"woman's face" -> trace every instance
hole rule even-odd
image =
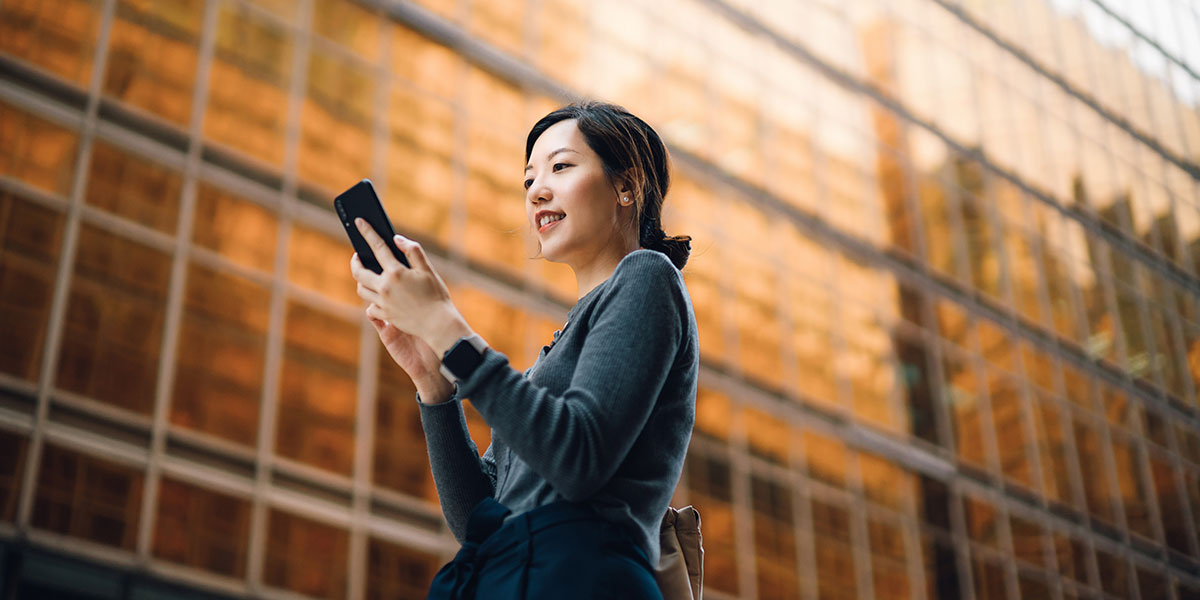
[[[528,219],[541,246],[542,254],[547,260],[575,265],[589,262],[609,245],[621,243],[622,222],[630,219],[633,208],[620,205],[618,189],[629,196],[622,183],[615,186],[605,175],[601,159],[588,145],[573,118],[559,122],[546,129],[535,142],[525,171],[526,209]],[[556,220],[543,225],[543,215],[550,215]]]

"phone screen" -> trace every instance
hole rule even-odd
[[[336,212],[343,225],[358,256],[363,265],[377,274],[382,272],[382,267],[376,259],[373,252],[354,223],[355,218],[363,218],[382,238],[393,254],[406,266],[411,266],[403,254],[394,243],[395,231],[369,179],[364,179],[335,198],[334,204]]]

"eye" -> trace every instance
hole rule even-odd
[[[531,186],[533,182],[533,179],[525,179],[523,184],[525,189],[528,190]]]
[[[570,166],[572,166],[566,163],[555,163],[553,166],[553,170],[556,172],[560,170],[560,167],[563,168]]]

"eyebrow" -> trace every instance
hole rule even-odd
[[[572,152],[579,153],[576,151],[568,147],[562,147],[555,150],[549,154],[546,160],[548,160],[552,158],[556,155],[563,152]],[[532,169],[532,165],[528,165],[525,167],[525,171]]]

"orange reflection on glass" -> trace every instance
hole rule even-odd
[[[1110,524],[1114,522],[1113,508],[1109,482],[1109,472],[1102,460],[1104,449],[1095,425],[1081,416],[1076,416],[1074,424],[1076,451],[1083,482],[1083,487],[1088,510],[1092,517]]]
[[[1154,523],[1149,502],[1149,491],[1146,487],[1146,480],[1142,466],[1142,449],[1139,444],[1117,431],[1110,431],[1117,486],[1124,509],[1126,526],[1133,532],[1139,534],[1149,540],[1155,540],[1156,523]]]
[[[426,596],[434,575],[441,566],[442,561],[436,556],[420,550],[372,537],[368,543],[366,586],[366,597],[370,600],[379,600],[399,598],[421,598]]]
[[[807,470],[809,477],[835,486],[844,488],[846,484],[845,474],[849,466],[852,451],[848,450],[844,442],[836,438],[811,430],[804,432],[803,443]]]
[[[735,530],[735,515],[732,504],[732,474],[728,461],[719,456],[710,456],[693,450],[689,452],[685,465],[689,490],[688,499],[693,503],[703,516],[705,556],[704,565],[704,585],[725,592],[736,594],[739,588],[737,561],[734,545]]]
[[[512,55],[522,54],[523,33],[525,29],[524,17],[527,13],[525,0],[495,0],[473,5],[467,25],[471,34],[485,40]]]
[[[722,266],[717,246],[711,246],[704,254],[690,258],[688,264],[683,273],[697,322],[698,336],[701,354],[704,360],[719,364],[728,362],[731,358],[728,346],[725,342],[724,319],[728,319],[727,312],[722,309],[726,303],[722,295],[718,278]]]
[[[1050,395],[1044,392],[1038,392],[1035,396],[1034,425],[1037,451],[1040,455],[1043,480],[1043,488],[1048,499],[1078,507],[1078,503],[1072,491],[1069,474],[1069,457],[1064,428],[1064,420],[1061,407]]]
[[[285,346],[277,418],[276,452],[282,456],[345,475],[350,475],[353,466],[359,336],[359,327],[314,307],[294,301],[288,303],[285,328]]]
[[[86,455],[51,444],[46,444],[42,453],[32,518],[33,527],[129,551],[133,550],[136,543],[143,482],[140,470]]]
[[[301,108],[298,171],[300,178],[325,189],[341,190],[371,173],[372,127],[375,99],[375,81],[365,65],[314,47],[309,57],[306,94]]]
[[[892,599],[901,600],[910,597],[910,585],[907,573],[905,544],[902,530],[898,523],[892,520],[872,516],[867,519],[868,536],[871,553],[871,565],[874,597],[878,599]]]
[[[87,203],[108,212],[125,217],[166,233],[174,233],[177,225],[182,177],[177,172],[103,142],[94,144],[85,199]]]
[[[811,503],[819,597],[823,600],[851,600],[857,597],[854,553],[851,543],[850,514],[847,508],[821,500],[813,499]]]
[[[452,290],[452,297],[455,305],[470,325],[476,331],[487,341],[489,346],[506,355],[513,367],[522,370],[533,363],[533,358],[527,349],[525,334],[527,313],[521,308],[504,303],[478,289],[464,285],[456,285]],[[552,338],[547,338],[542,344],[549,344]]]
[[[458,54],[449,48],[439,44],[402,24],[396,24],[393,28],[391,65],[392,73],[407,82],[444,99],[453,99],[461,88],[461,77],[463,69],[463,61]],[[447,0],[452,4],[455,0]]]
[[[264,272],[273,271],[278,225],[278,221],[272,210],[202,182],[197,185],[193,239],[194,243],[219,254],[240,265]]]
[[[373,60],[379,53],[380,15],[361,5],[337,0],[318,0],[314,3],[312,22],[313,31],[348,48],[360,56],[368,60]]]
[[[81,228],[67,310],[63,343],[56,380],[60,388],[148,415],[152,407],[157,376],[168,279],[170,274],[170,257],[166,254],[85,223]]]
[[[451,106],[426,94],[398,87],[392,94],[388,112],[387,187],[381,199],[400,231],[409,232],[422,239],[433,240],[444,246],[450,245],[451,214],[457,188],[454,164],[456,114]]]
[[[887,458],[873,454],[864,452],[859,454],[859,464],[863,491],[868,499],[880,505],[900,512],[909,513],[911,504],[909,492],[915,486],[915,480],[912,474]]]
[[[791,425],[783,419],[752,407],[747,407],[743,414],[747,439],[751,453],[781,465],[789,465],[790,449],[795,439],[792,435],[794,431]]]
[[[767,387],[775,389],[782,389],[786,376],[781,351],[783,331],[779,316],[779,293],[777,289],[777,271],[772,264],[740,252],[730,252],[730,260],[726,267],[738,274],[734,302],[734,318],[737,328],[739,362],[743,373]]]
[[[0,371],[31,382],[38,379],[45,343],[64,220],[63,215],[9,192],[0,191],[0,331],[4,331],[5,342],[0,349]]]
[[[43,0],[14,0],[4,2],[0,9],[0,51],[21,58],[49,71],[81,87],[86,86],[90,78],[99,22],[99,2],[94,0],[65,0],[47,3]]]
[[[701,384],[698,388],[695,425],[695,429],[705,434],[724,440],[729,440],[730,428],[734,408],[728,395]],[[754,433],[749,433],[748,437],[754,437]]]
[[[963,351],[946,343],[943,347],[943,371],[945,379],[945,401],[948,406],[955,437],[955,446],[959,459],[983,468],[986,463],[986,454],[984,448],[982,430],[983,423],[981,414],[980,397],[984,391],[978,379],[973,362]]]
[[[310,596],[338,600],[345,598],[348,574],[347,557],[349,542],[349,532],[338,527],[295,515],[273,508],[270,512],[263,572],[263,579],[266,584]]]
[[[1008,479],[1029,489],[1033,488],[1032,465],[1027,454],[1027,439],[1024,422],[1025,414],[1021,387],[1017,380],[1009,375],[989,366],[986,371],[988,389],[992,414],[992,423],[995,430],[1001,470]]]
[[[15,522],[22,480],[26,462],[26,453],[28,445],[28,441],[26,437],[10,432],[0,431],[0,456],[5,456],[6,460],[0,462],[0,521],[11,523]]]
[[[757,591],[759,599],[786,599],[798,597],[800,576],[797,567],[797,553],[795,537],[792,491],[787,485],[767,478],[751,476],[751,492],[753,509]]]
[[[13,177],[25,184],[56,194],[66,195],[70,193],[77,149],[78,137],[76,133],[0,101],[0,175]]]
[[[187,125],[191,116],[192,91],[196,74],[198,41],[204,2],[200,0],[166,3],[123,1],[118,5],[109,40],[109,50],[103,89],[105,94],[118,98],[179,125]]]
[[[517,277],[523,277],[529,260],[524,233],[533,234],[524,205],[521,174],[525,135],[522,91],[510,84],[481,70],[472,67],[466,81],[468,123],[466,157],[467,175],[465,196],[466,214],[466,253],[469,258],[504,269]]]
[[[160,483],[153,549],[154,555],[172,562],[214,573],[240,579],[245,576],[251,507],[248,500],[213,491],[164,476]]]
[[[591,5],[579,0],[544,0],[533,5],[538,10],[532,11],[535,25],[525,30],[532,33],[536,50],[531,58],[539,70],[556,80],[577,88],[582,78],[587,76],[588,70],[584,68],[589,46],[589,10]]]
[[[416,390],[411,380],[395,362],[384,348],[380,347],[378,363],[378,381],[376,389],[375,426],[372,468],[372,481],[377,485],[393,489],[430,502],[437,502],[437,495],[428,461],[424,435],[416,402]]]
[[[192,263],[188,272],[170,417],[172,424],[208,433],[252,447],[257,437],[260,396],[264,368],[269,299],[269,291],[260,285],[230,274],[221,273]]]
[[[284,26],[239,5],[224,2],[219,9],[215,55],[210,70],[209,95],[204,124],[205,137],[244,152],[255,158],[277,166],[282,165],[284,153],[284,132],[287,115],[287,91],[292,60],[293,40]]]
[[[357,284],[351,273],[350,263],[354,250],[344,236],[333,237],[318,229],[294,224],[291,233],[288,255],[288,279],[300,287],[319,293],[328,298],[356,306],[365,306],[365,302],[357,295]]]

